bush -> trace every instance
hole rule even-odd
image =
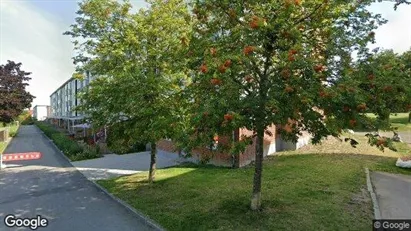
[[[97,158],[101,156],[100,153],[99,147],[97,146],[86,146],[81,153],[79,153],[76,155],[72,157],[73,162],[74,161],[78,161],[82,160],[91,159]]]
[[[34,123],[34,119],[30,116],[28,117],[22,121],[21,122],[22,125],[33,125]]]
[[[122,142],[121,140],[117,140],[107,139],[107,146],[109,150],[117,154],[123,154],[139,152],[146,151],[146,145],[141,143],[139,143],[137,142],[131,145],[127,142]]]
[[[115,153],[118,154],[122,154],[138,152],[146,151],[146,147],[145,143],[142,143],[134,140],[129,137],[124,135],[124,129],[121,124],[116,124],[109,129],[108,133],[107,142],[107,146],[110,151]]]
[[[33,119],[29,112],[30,111],[25,111],[20,115],[18,116],[17,121],[19,121],[20,124],[27,125],[32,125],[33,123]]]
[[[15,123],[12,123],[8,125],[9,129],[9,137],[15,137],[17,135],[18,129],[19,128],[18,123],[14,122]]]
[[[76,142],[69,139],[65,134],[61,133],[55,133],[51,134],[50,138],[62,152],[68,156],[74,156],[83,151],[83,148]]]
[[[75,161],[88,159],[97,158],[101,156],[98,147],[92,146],[94,147],[86,146],[81,146],[77,141],[70,139],[70,137],[63,133],[57,130],[50,125],[49,125],[44,122],[35,122],[36,126],[40,128],[44,133],[47,136],[52,140],[55,144],[70,160]]]

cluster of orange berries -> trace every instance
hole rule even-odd
[[[289,7],[293,4],[297,6],[300,6],[301,4],[301,0],[286,0],[285,2],[285,6],[288,8]]]
[[[256,16],[253,16],[251,21],[249,23],[250,28],[255,29],[259,28],[259,27],[262,23],[266,24],[266,19],[263,19]]]
[[[228,59],[229,60],[226,60],[220,67],[219,65],[219,69],[220,73],[225,73],[228,67],[229,69],[230,65],[231,67],[232,61]]]
[[[247,55],[248,55],[254,52],[255,51],[255,47],[253,46],[246,46],[243,51],[244,54]]]
[[[298,52],[296,51],[298,50],[292,49],[288,52],[288,60],[291,62],[295,61],[295,56]]]

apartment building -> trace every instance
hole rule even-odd
[[[43,121],[50,117],[51,111],[51,107],[47,105],[37,105],[33,108],[33,112],[32,117],[39,121]]]
[[[71,118],[83,117],[84,115],[80,112],[74,109],[81,103],[78,97],[78,93],[85,89],[93,79],[91,75],[87,72],[85,75],[84,79],[80,80],[80,79],[71,78],[63,84],[55,91],[50,95],[51,114],[50,118],[60,119]]]
[[[75,133],[75,126],[84,123],[84,114],[75,108],[81,104],[81,101],[78,95],[81,91],[85,90],[93,79],[93,78],[89,72],[86,72],[83,79],[71,78],[64,83],[56,90],[50,95],[50,103],[51,111],[48,117],[48,121],[56,126],[66,129],[71,133]]]

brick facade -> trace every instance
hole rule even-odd
[[[256,138],[253,138],[253,143],[247,147],[243,153],[239,156],[239,166],[237,167],[242,167],[247,165],[251,163],[251,162],[255,160],[256,140]],[[272,150],[273,145],[275,147],[276,139],[277,135],[276,130],[276,126],[272,125],[267,130],[272,133],[272,137],[266,134],[264,136],[264,140],[263,144],[264,148],[264,156],[270,155],[276,151],[274,147],[274,150]],[[248,136],[252,136],[253,132],[249,130],[242,128],[243,129],[239,129],[239,132],[240,140],[242,135]]]
[[[192,153],[192,157],[198,161],[203,161],[213,165],[220,166],[233,167],[234,165],[234,156],[228,153],[213,151],[205,147],[203,148],[198,148],[194,149]],[[157,143],[157,148],[168,152],[178,152],[178,151],[172,141],[164,139],[158,142]],[[227,143],[228,139],[228,137],[224,138],[225,137],[219,137],[219,142],[223,143]]]
[[[193,150],[193,158],[199,161],[205,161],[208,163],[219,166],[236,167],[242,167],[247,165],[256,159],[255,158],[256,138],[254,138],[253,143],[246,148],[244,152],[237,156],[227,153],[212,151],[206,147],[202,148],[198,148]],[[274,125],[266,129],[272,133],[272,137],[266,134],[264,137],[264,156],[270,155],[277,151],[276,146],[276,140],[278,143],[278,136],[276,132],[276,128]],[[163,150],[170,152],[178,152],[172,141],[168,140],[162,140],[157,143],[158,149]],[[253,135],[252,131],[242,128],[234,132],[234,139],[237,140],[242,139],[242,136],[247,136],[249,137]],[[229,141],[229,137],[219,137],[219,144],[228,144]]]
[[[172,141],[166,140],[164,139],[157,142],[157,148],[161,150],[163,150],[169,152],[177,152],[177,151]]]

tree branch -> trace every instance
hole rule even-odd
[[[324,2],[320,4],[311,12],[311,13],[301,18],[294,23],[294,26],[300,23],[314,15],[325,3]]]

